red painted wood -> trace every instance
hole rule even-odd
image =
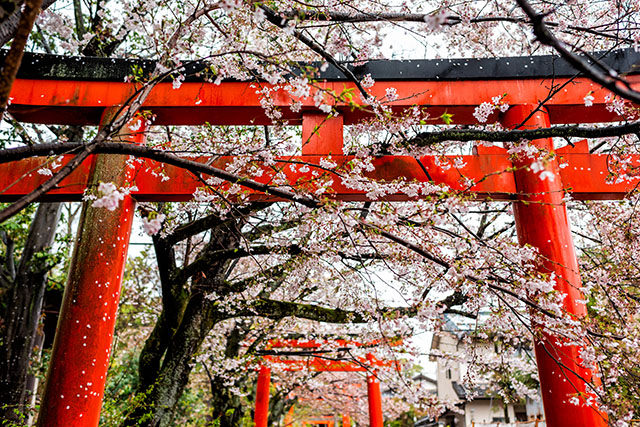
[[[342,418],[342,427],[351,427],[351,420],[349,415],[343,415]]]
[[[38,421],[39,427],[85,427],[98,425],[116,318],[135,205],[132,197],[125,197],[116,211],[110,212],[103,208],[92,208],[89,201],[83,205],[77,236],[56,333],[47,380]],[[125,166],[126,156],[107,156],[96,158],[90,181],[97,186],[99,181],[112,182],[121,185],[131,178],[133,171]],[[144,133],[127,134],[125,140],[139,143],[143,141]]]
[[[312,349],[324,347],[327,348],[334,348],[351,346],[352,347],[372,347],[379,346],[382,342],[382,340],[374,340],[367,342],[361,342],[353,340],[341,339],[322,340],[310,339],[274,339],[269,341],[267,348],[269,349],[278,348],[301,348]],[[395,340],[390,340],[384,344],[393,346],[402,344],[402,339],[397,339]]]
[[[343,116],[339,115],[336,117],[328,117],[327,114],[316,112],[303,113],[302,126],[302,155],[325,155],[330,154],[334,156],[343,154]]]
[[[384,367],[397,370],[401,369],[400,364],[395,361],[387,361],[376,359],[371,360],[361,357],[357,357],[355,361],[343,360],[329,360],[321,358],[323,354],[306,356],[302,359],[288,359],[284,357],[274,356],[264,356],[265,359],[275,365],[279,365],[279,369],[290,372],[305,370],[319,372],[365,372],[369,370],[367,366],[373,366]]]
[[[454,190],[473,194],[476,199],[514,200],[517,193],[509,156],[504,150],[460,157],[465,166],[444,168],[439,165],[445,163],[453,164],[455,158],[451,156],[446,161],[427,156],[418,159],[407,156],[382,156],[374,160],[375,170],[367,175],[371,178],[389,181],[399,178],[409,181],[430,182],[447,185]],[[611,182],[610,172],[613,167],[610,156],[562,150],[558,154],[561,163],[567,165],[559,171],[564,189],[578,200],[614,200],[623,198],[638,185],[638,179]],[[132,182],[138,189],[131,193],[137,201],[187,201],[192,199],[194,191],[202,185],[202,181],[183,169],[169,165],[164,165],[164,175],[170,178],[164,182],[158,175],[161,165],[149,160],[142,165]],[[13,201],[32,190],[48,178],[36,172],[51,159],[44,158],[31,158],[16,162],[0,164],[0,202]],[[287,177],[288,183],[299,186],[304,184],[313,186],[313,171],[325,175],[327,171],[316,167],[323,156],[294,156],[280,162],[276,165]],[[91,163],[87,161],[61,183],[59,187],[47,194],[42,200],[57,201],[77,201],[81,199],[87,184]],[[364,201],[369,199],[364,192],[346,188],[336,176],[329,196],[339,200]],[[295,172],[288,167],[292,161],[304,162],[310,165],[309,172],[301,173],[298,166]],[[255,180],[266,184],[272,181],[274,170],[265,166],[263,175]],[[332,156],[333,161],[346,168],[352,158],[348,156]],[[631,158],[635,171],[629,170],[630,174],[639,178],[640,155]],[[385,195],[384,200],[404,201],[413,199],[404,194]],[[257,200],[275,200],[271,197],[247,189],[251,198]],[[213,162],[213,166],[221,168],[233,159],[223,158]],[[476,184],[469,187],[463,177],[471,180]],[[203,157],[198,160],[206,164],[209,159]],[[64,156],[63,165],[72,157]]]
[[[269,402],[270,380],[270,368],[262,365],[259,371],[256,393],[256,399],[254,419],[255,427],[267,427],[268,425]]]
[[[552,172],[556,179],[543,179],[530,169],[531,159],[523,159],[514,162],[516,187],[521,196],[513,205],[519,242],[536,247],[545,260],[540,266],[540,272],[547,274],[556,273],[555,289],[567,295],[564,301],[564,310],[578,317],[586,316],[586,306],[578,301],[583,299],[580,289],[582,285],[575,251],[568,222],[566,208],[563,202],[563,178],[560,174],[558,162],[552,158],[546,166],[546,170]],[[534,321],[533,327],[539,335],[535,348],[546,419],[548,427],[584,426],[595,427],[608,425],[606,416],[593,407],[572,405],[569,401],[571,397],[580,394],[582,403],[588,390],[583,379],[590,380],[593,374],[581,365],[580,347],[558,344],[560,338],[548,336]],[[536,106],[520,105],[511,108],[504,116],[503,123],[507,126],[513,126],[522,122]],[[549,127],[549,116],[543,111],[538,111],[526,124],[527,128]],[[553,150],[552,139],[539,139],[531,142],[544,150]],[[529,296],[535,300],[535,293]],[[589,173],[581,172],[583,177]]]
[[[368,406],[369,411],[370,427],[383,427],[384,423],[383,423],[382,400],[381,396],[380,383],[375,371],[374,371],[367,375]],[[373,360],[373,356],[369,354],[366,358]]]
[[[215,125],[270,125],[272,120],[265,116],[255,84],[246,82],[223,82],[220,86],[212,83],[186,82],[176,91],[170,83],[157,84],[142,108],[156,114],[156,125],[192,125],[208,123]],[[504,101],[515,105],[548,98],[550,85],[561,85],[565,80],[526,79],[520,80],[448,81],[392,81],[378,82],[371,90],[373,95],[383,100],[387,87],[397,88],[398,100],[389,104],[394,112],[401,112],[416,105],[429,107],[429,113],[434,121],[445,111],[453,115],[454,124],[478,124],[473,115],[475,107],[497,95],[506,94]],[[136,87],[133,83],[17,79],[10,94],[13,100],[9,110],[19,121],[54,124],[98,124],[104,108],[125,103]],[[606,110],[604,99],[609,92],[584,78],[577,78],[545,103],[553,123],[581,123],[614,121],[620,118]],[[302,115],[308,109],[315,110],[313,96],[302,100],[303,113],[290,110],[291,98],[283,89],[275,93],[274,103],[281,108],[282,117],[292,124],[300,124]],[[367,108],[352,108],[348,105],[338,104],[337,108],[347,124],[352,124],[372,115]],[[339,94],[350,89],[357,94],[357,90],[351,82],[325,82],[318,85]],[[592,107],[584,107],[584,96],[592,90],[595,99]],[[636,89],[640,88],[640,75],[631,75],[626,78]],[[353,101],[366,106],[357,95]],[[272,87],[264,82],[261,86]]]
[[[324,418],[319,418],[307,419],[302,421],[302,427],[311,427],[315,426],[328,427],[334,427],[336,426],[335,421],[333,417],[322,417]]]

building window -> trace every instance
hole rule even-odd
[[[446,375],[446,379],[451,379],[452,377],[451,373],[451,369],[447,369],[446,372],[445,377]]]

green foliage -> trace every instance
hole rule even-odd
[[[35,212],[37,205],[31,203],[28,207],[19,212],[19,213],[0,224],[0,232],[4,231],[13,240],[16,250],[13,255],[17,258],[21,253],[27,238],[31,221]],[[9,205],[5,203],[0,203],[0,211]],[[3,252],[5,249],[3,246]]]
[[[133,352],[126,352],[113,358],[109,368],[102,409],[100,426],[116,427],[123,421],[136,405],[136,399],[142,399],[144,395],[140,394],[133,399],[134,394],[137,388],[137,371],[138,363],[136,354]]]
[[[451,125],[453,122],[453,114],[452,114],[445,112],[440,117],[445,124],[447,125]]]
[[[192,427],[209,427],[215,425],[215,421],[211,421],[208,416],[210,409],[207,403],[209,396],[206,390],[192,386],[186,388],[184,393],[178,403],[174,421],[176,425]]]
[[[27,415],[19,411],[18,409],[14,408],[13,411],[17,417],[18,421],[13,420],[1,419],[0,424],[1,427],[27,427]],[[9,407],[3,404],[2,411]]]
[[[413,408],[408,411],[403,413],[397,418],[394,420],[389,420],[384,422],[384,427],[413,427],[415,422],[417,418],[415,410]]]

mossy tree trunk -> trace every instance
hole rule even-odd
[[[124,426],[168,426],[172,424],[176,406],[186,387],[193,366],[192,362],[203,341],[215,324],[226,318],[216,308],[216,302],[206,297],[212,292],[224,292],[231,259],[221,259],[204,264],[204,268],[192,277],[192,283],[189,292],[187,285],[176,280],[180,269],[176,267],[174,249],[169,239],[156,238],[154,242],[159,266],[163,292],[163,308],[153,332],[147,340],[140,356],[139,376],[140,380],[138,405],[125,421]],[[210,241],[202,252],[207,253],[237,249],[243,234],[239,231],[245,221],[241,218],[212,224]]]

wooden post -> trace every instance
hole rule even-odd
[[[255,427],[268,427],[269,400],[270,380],[270,368],[262,365],[259,371],[256,393],[256,398],[254,419]]]
[[[84,202],[78,228],[76,243],[72,257],[54,342],[38,424],[42,427],[89,427],[98,425],[110,355],[122,281],[136,201],[126,195],[114,212],[103,208],[94,208],[91,201]],[[134,172],[126,165],[127,155],[98,155],[90,179],[92,190],[101,182],[112,182],[119,187],[126,184]],[[134,132],[125,126],[118,137],[122,141],[141,143],[144,139],[144,125]],[[114,110],[107,110],[102,119],[103,125],[112,121]]]
[[[375,371],[373,371],[367,375],[367,381],[368,399],[369,409],[370,427],[383,427],[383,419],[381,397],[380,382]],[[374,357],[370,354],[367,354],[367,359],[371,361]]]
[[[563,202],[564,194],[557,159],[549,158],[544,170],[552,174],[544,179],[530,168],[533,159],[522,159],[515,162],[515,177],[518,199],[513,205],[518,237],[521,245],[529,244],[536,247],[544,260],[539,267],[540,272],[547,274],[556,273],[555,289],[566,295],[563,309],[578,318],[586,316],[586,308],[582,300],[580,275],[565,206]],[[553,337],[534,324],[534,329],[537,333],[535,351],[546,418],[548,427],[584,426],[603,427],[607,425],[607,417],[594,407],[584,406],[584,396],[589,393],[584,380],[591,381],[592,373],[582,365],[579,355],[581,348],[574,345],[563,345],[558,337]],[[517,105],[511,107],[504,116],[503,125],[513,127],[523,122],[537,105]],[[548,114],[542,109],[531,116],[523,128],[546,128],[550,126]],[[535,146],[544,150],[553,150],[553,141],[549,138],[531,141]],[[570,398],[579,394],[581,402],[578,406],[569,402]]]

